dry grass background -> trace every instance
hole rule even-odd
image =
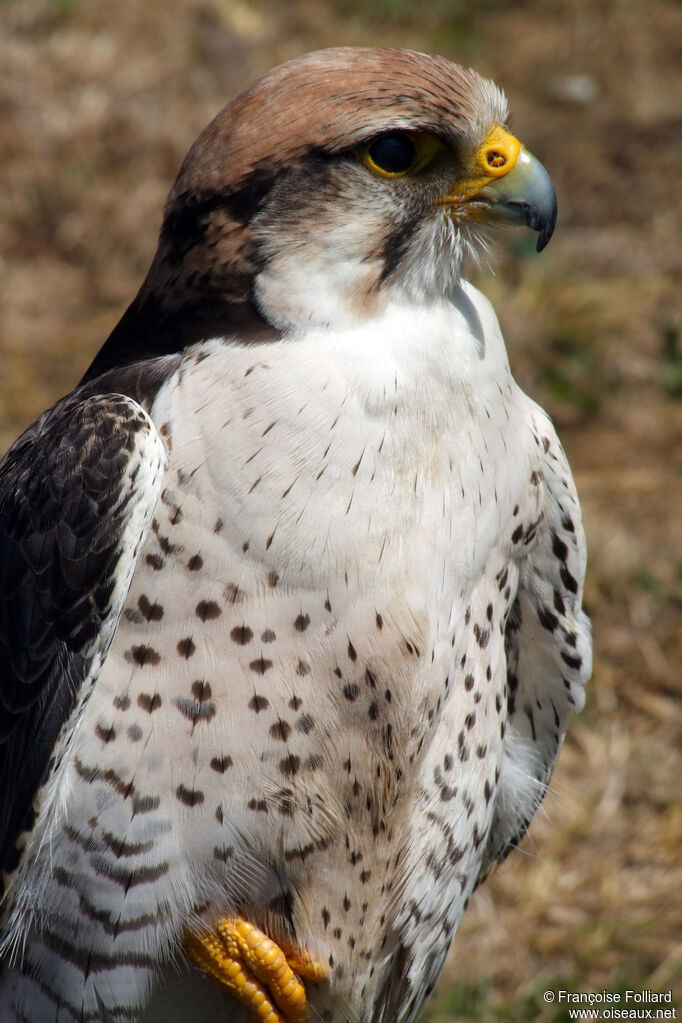
[[[73,385],[139,285],[154,250],[162,202],[185,151],[200,129],[235,91],[273,64],[322,45],[379,43],[439,51],[495,77],[511,97],[515,130],[551,171],[559,194],[560,220],[551,246],[538,258],[532,239],[510,234],[479,281],[498,307],[517,378],[553,415],[572,463],[583,503],[591,557],[586,599],[595,625],[596,663],[586,711],[572,725],[546,806],[522,847],[474,898],[426,1021],[565,1021],[565,1010],[543,1003],[544,988],[596,990],[648,987],[682,996],[682,687],[682,401],[680,195],[682,136],[679,72],[682,62],[682,7],[672,0],[480,0],[432,0],[425,6],[402,0],[252,0],[169,0],[158,6],[137,0],[0,0],[0,446],[2,450],[39,411]]]

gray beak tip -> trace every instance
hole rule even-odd
[[[504,177],[487,186],[481,194],[493,201],[488,213],[489,219],[524,225],[538,232],[537,251],[543,251],[553,234],[557,218],[557,198],[549,174],[538,160],[526,150],[522,149],[515,167]]]

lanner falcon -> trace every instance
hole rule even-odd
[[[509,131],[506,99],[493,83],[440,57],[399,50],[341,48],[310,54],[275,69],[224,108],[190,149],[166,204],[158,251],[140,291],[75,390],[47,411],[18,439],[2,463],[0,490],[0,845],[4,883],[0,1020],[27,1023],[206,1021],[405,1023],[416,1020],[434,986],[471,892],[489,869],[518,843],[543,797],[572,710],[580,708],[590,668],[589,622],[581,610],[585,547],[575,486],[552,424],[513,381],[495,314],[461,269],[496,223],[530,226],[542,249],[553,232],[557,207],[549,175]]]

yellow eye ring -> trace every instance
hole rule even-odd
[[[365,160],[366,164],[373,172],[385,177],[395,178],[404,176],[410,172],[417,160],[417,147],[413,138],[409,133],[396,131],[378,137],[369,144],[366,149]]]
[[[396,179],[415,175],[430,165],[446,150],[446,146],[438,136],[428,132],[418,132],[397,129],[375,137],[356,151],[356,156],[363,165],[374,174],[385,179]]]

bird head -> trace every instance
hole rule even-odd
[[[275,68],[222,109],[191,147],[167,200],[157,254],[140,293],[118,328],[118,343],[138,351],[141,337],[173,335],[190,341],[227,332],[244,334],[256,318],[259,331],[346,324],[376,314],[397,292],[408,293],[412,302],[446,296],[460,278],[464,258],[484,249],[492,224],[526,225],[537,231],[539,250],[550,240],[556,217],[556,197],[548,173],[508,130],[507,100],[494,83],[443,58],[405,50],[340,47],[312,53]],[[95,370],[109,357],[104,349]]]

